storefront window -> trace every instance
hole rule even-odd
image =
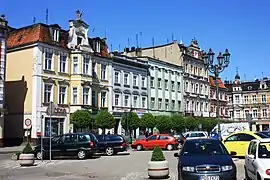
[[[52,123],[51,121],[52,127],[51,127],[52,129],[52,136],[54,136],[59,135],[64,133],[64,118],[52,118]],[[45,118],[45,136],[48,137],[50,136],[50,118]]]

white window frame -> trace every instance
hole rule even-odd
[[[115,71],[114,74],[114,83],[118,83],[119,85],[120,81],[120,72],[119,71]],[[117,75],[117,79],[116,77]]]
[[[161,110],[162,108],[162,98],[158,98],[158,109]],[[160,102],[160,100],[161,100],[161,101]]]
[[[264,103],[268,102],[267,101],[267,95],[266,94],[262,94],[261,101]]]
[[[248,99],[249,99],[247,95],[245,95],[244,98],[244,103],[247,104],[248,104]]]
[[[78,74],[79,72],[79,58],[77,56],[73,56],[75,57],[72,57],[72,73],[74,74]],[[76,65],[76,69],[75,67]]]
[[[257,102],[257,96],[256,95],[252,95],[252,102],[255,103]]]
[[[258,118],[258,110],[257,109],[253,109],[252,112],[252,117],[254,118]]]
[[[44,51],[44,70],[47,70],[52,71],[54,68],[54,63],[53,58],[54,60],[54,54],[52,49],[49,49],[45,48]],[[50,53],[51,54],[51,58],[49,58],[47,57],[47,53]],[[52,63],[50,64],[51,68],[48,68],[48,62]],[[46,65],[46,61],[48,61],[47,64],[47,68]]]
[[[141,86],[145,88],[146,88],[146,78],[147,77],[143,76],[141,78]]]
[[[150,86],[153,88],[155,84],[154,81],[154,77],[151,77],[150,82]]]
[[[155,98],[153,97],[151,97],[151,109],[154,109],[155,107]]]
[[[90,87],[86,87],[88,86],[84,87],[83,86],[82,98],[83,96],[82,101],[83,101],[82,104],[85,105],[90,105],[89,99],[90,89],[91,91]],[[88,92],[84,91],[87,90],[88,90]],[[86,100],[85,97],[85,96],[87,96]]]
[[[78,87],[72,87],[72,104],[78,104]],[[75,92],[75,90],[76,90],[76,91]]]
[[[130,102],[129,104],[130,100],[130,95],[124,94],[124,105],[125,107],[129,107],[130,105],[129,106]],[[127,96],[127,100],[126,98]]]
[[[68,87],[64,85],[60,85],[58,91],[58,104],[67,104],[67,91]],[[61,93],[61,88],[64,88],[65,92],[64,90],[64,94],[63,93],[62,91]],[[65,96],[63,98],[62,95],[63,95]]]
[[[263,118],[268,117],[268,109],[262,109],[262,117],[265,117]]]
[[[44,103],[48,103],[53,102],[53,98],[54,94],[53,91],[54,93],[54,85],[51,83],[44,83],[43,88],[44,88],[43,91],[43,101]],[[50,90],[49,94],[50,92],[49,102],[45,101],[46,86],[48,85],[51,86]]]
[[[137,95],[134,95],[133,98],[133,107],[136,108],[138,107],[138,101],[139,99]],[[135,102],[136,102],[136,103],[135,104]]]
[[[103,107],[107,107],[107,102],[106,104],[107,96],[107,91],[101,91],[100,99],[101,101],[100,102],[100,106]],[[103,96],[104,94],[105,92],[105,96]]]
[[[97,63],[96,62],[92,62],[92,71],[91,69],[92,73],[92,77],[94,78],[97,78],[96,67],[97,69]]]
[[[68,72],[68,55],[66,53],[62,53],[61,51],[60,55],[59,64],[59,72],[66,73]],[[63,65],[64,62],[64,66]],[[63,69],[64,68],[64,71]]]
[[[124,85],[129,85],[130,84],[129,81],[129,73],[124,73],[124,79],[123,77],[124,81]],[[126,78],[126,76],[127,76],[127,77]],[[125,81],[126,81],[126,82],[125,83]]]
[[[106,72],[107,66],[106,64],[101,64],[100,72],[100,76],[101,78],[100,79],[106,80],[107,78],[107,72],[106,74],[107,70]],[[104,69],[104,67],[105,67],[105,68]]]
[[[166,79],[164,80],[165,88],[167,91],[168,89],[168,80]]]
[[[88,56],[83,56],[83,63],[82,61],[83,67],[82,65],[83,69],[83,74],[88,75],[90,75],[90,57]]]
[[[147,105],[146,101],[147,103],[147,97],[146,96],[142,96],[141,101],[141,106],[142,108],[146,108],[146,103]]]
[[[161,83],[162,85],[161,80],[162,82],[161,78],[158,78],[158,88],[162,88],[162,86]]]
[[[100,53],[101,51],[101,47],[100,42],[97,41],[96,44],[96,52]]]
[[[138,86],[138,75],[133,75],[133,86]]]
[[[55,29],[53,31],[53,41],[58,42],[59,42],[60,32],[59,30]]]
[[[120,96],[120,93],[116,93],[114,94],[114,104],[115,106],[121,106],[121,96]],[[118,96],[118,98],[116,98]],[[116,99],[118,100],[116,101]],[[117,103],[116,103],[117,102]]]

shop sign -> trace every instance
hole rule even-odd
[[[46,111],[47,116],[48,115],[55,116],[66,116],[67,113],[65,108],[61,108],[52,103],[50,103]]]

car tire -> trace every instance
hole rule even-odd
[[[144,147],[140,144],[139,143],[136,147],[137,152],[138,151],[141,151],[143,148]]]
[[[111,147],[107,147],[105,151],[105,152],[107,156],[111,156],[115,154],[114,151],[115,150]]]
[[[168,144],[166,147],[166,148],[168,151],[172,151],[174,149],[172,144]]]
[[[245,180],[251,180],[248,175],[247,172],[246,167],[244,167],[245,175]]]
[[[43,157],[44,152],[40,151],[39,150],[36,154],[36,159],[40,160],[44,159],[44,155]]]
[[[86,159],[86,157],[87,155],[85,150],[79,150],[77,153],[77,158],[80,160]]]

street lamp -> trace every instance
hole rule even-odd
[[[217,103],[217,110],[216,110],[218,122],[218,136],[220,140],[221,138],[220,119],[219,113],[220,109],[219,104],[219,87],[218,78],[220,73],[226,68],[227,68],[230,62],[230,54],[227,48],[223,54],[220,52],[217,57],[217,63],[214,63],[214,57],[215,53],[213,52],[211,48],[210,48],[208,53],[204,52],[202,53],[202,57],[204,61],[205,67],[210,72],[214,74],[215,78],[216,87]]]

